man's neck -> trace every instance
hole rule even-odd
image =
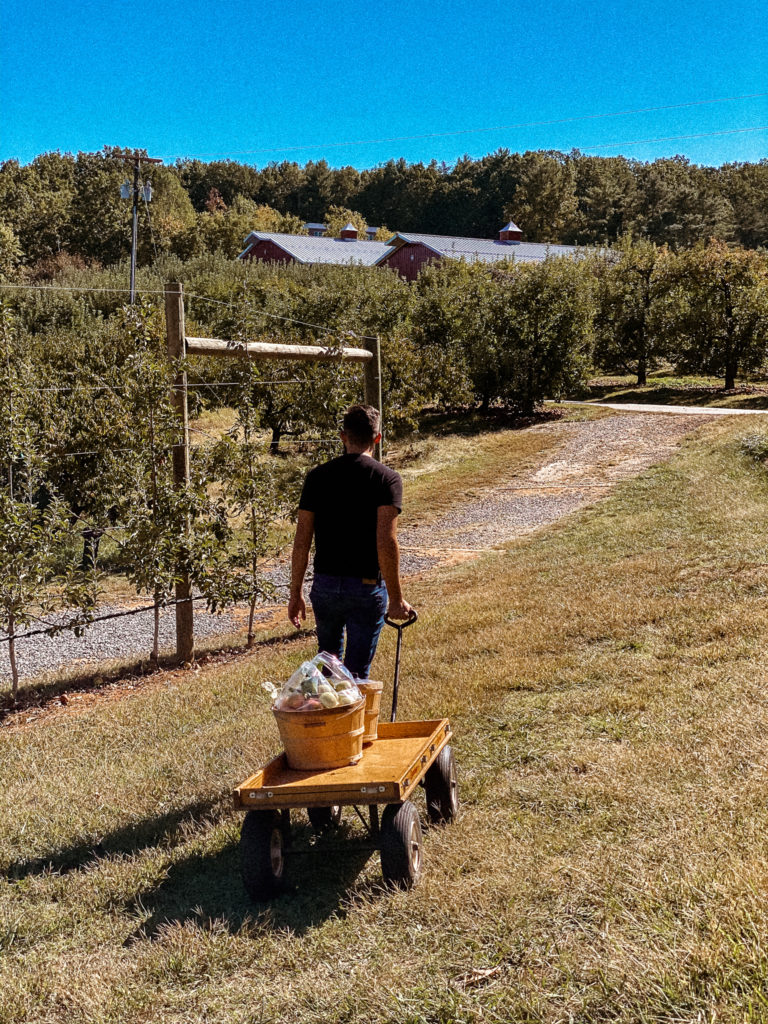
[[[345,448],[345,454],[364,454],[372,457],[373,447],[364,448],[353,446],[347,444]]]

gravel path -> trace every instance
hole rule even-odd
[[[577,508],[601,498],[619,481],[635,475],[672,454],[683,435],[709,421],[698,417],[694,422],[679,416],[627,414],[588,421],[542,424],[532,430],[555,434],[561,441],[549,461],[521,475],[505,475],[503,466],[499,466],[499,480],[492,488],[427,527],[402,531],[401,544],[406,556],[428,549],[438,563],[514,539],[558,519]]]
[[[558,444],[547,462],[521,475],[508,474],[500,464],[498,482],[478,497],[462,503],[429,526],[400,531],[403,576],[415,576],[447,562],[473,557],[474,552],[520,537],[604,496],[614,484],[671,455],[683,435],[709,421],[698,414],[693,420],[677,415],[624,414],[589,421],[547,423],[530,429],[555,434]],[[116,658],[148,657],[152,643],[152,609],[145,613],[93,624],[80,639],[68,632],[55,637],[40,636],[17,641],[17,660],[21,676],[30,677]],[[195,615],[196,636],[200,639],[237,632],[244,623],[242,608],[216,616],[198,610]],[[161,650],[172,651],[175,641],[175,610],[169,607],[161,615]],[[269,570],[280,599],[287,598],[289,567],[283,562]],[[0,679],[10,676],[6,643],[0,646]],[[272,611],[259,612],[261,620],[271,618]],[[105,606],[102,613],[119,609]]]

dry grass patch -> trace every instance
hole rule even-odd
[[[464,811],[455,826],[427,832],[425,881],[410,894],[383,891],[377,861],[320,849],[298,861],[295,890],[266,909],[248,906],[237,878],[238,819],[228,808],[228,790],[277,748],[275,729],[257,686],[263,678],[281,678],[311,649],[267,650],[238,665],[212,667],[120,704],[6,736],[0,756],[5,785],[0,806],[0,944],[4,949],[0,1022],[75,1022],[389,1022],[399,1024],[504,1021],[761,1021],[767,1018],[768,829],[766,581],[768,476],[738,453],[739,423],[707,426],[676,458],[556,527],[418,583],[419,625],[406,634],[401,717],[452,716],[463,789]],[[388,679],[394,652],[390,633],[378,657],[379,673]],[[299,845],[309,846],[309,830],[299,827]]]

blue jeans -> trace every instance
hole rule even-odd
[[[315,574],[310,593],[310,600],[315,616],[319,649],[343,658],[344,664],[353,675],[362,679],[367,678],[384,621],[388,602],[387,590],[384,582],[364,583],[361,578]],[[346,629],[346,650],[343,648]]]

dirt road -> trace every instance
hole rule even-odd
[[[559,422],[544,424],[531,429],[554,434],[560,443],[544,463],[520,475],[505,475],[503,466],[499,466],[499,480],[493,487],[467,501],[458,498],[456,508],[426,529],[404,530],[401,534],[404,574],[412,575],[439,564],[474,557],[479,550],[495,546],[522,536],[606,495],[616,483],[636,475],[649,466],[670,456],[684,436],[712,419],[699,416],[689,419],[676,415],[647,415],[639,412],[581,422]]]

